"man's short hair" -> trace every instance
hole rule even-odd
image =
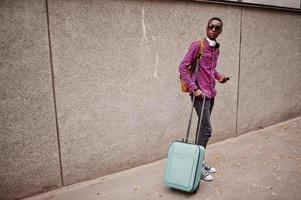
[[[223,27],[223,22],[220,18],[216,17],[211,18],[208,22],[207,27],[212,20],[216,20],[220,22],[221,22],[221,23]]]

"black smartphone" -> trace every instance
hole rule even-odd
[[[224,79],[228,81],[229,79],[230,81],[231,76],[227,77]]]

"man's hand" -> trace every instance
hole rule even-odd
[[[202,91],[199,89],[198,89],[194,91],[194,96],[198,97],[199,96],[203,96]]]
[[[226,78],[224,75],[221,75],[221,78],[219,80],[220,83],[225,83],[231,78],[229,77]]]

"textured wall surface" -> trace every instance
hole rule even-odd
[[[301,15],[284,12],[278,12],[263,10],[246,9],[243,11],[242,24],[241,66],[240,69],[239,101],[238,120],[238,130],[239,134],[275,123],[301,114],[301,95],[300,91],[301,71],[300,65],[301,61]]]
[[[232,2],[249,3],[260,5],[276,6],[292,8],[298,8],[300,9],[301,4],[300,0],[221,0],[217,2],[227,1]]]
[[[252,3],[268,5],[277,6],[287,7],[296,8],[300,8],[300,0],[243,0],[243,2]]]
[[[183,1],[84,1],[80,0],[74,1],[49,0],[45,2],[35,1],[0,1],[0,68],[0,116],[1,124],[0,187],[0,199],[10,199],[34,193],[91,179],[145,163],[164,158],[170,141],[185,136],[191,103],[190,98],[179,91],[178,67],[191,42],[205,34],[205,26],[209,18],[217,16],[224,20],[224,30],[219,39],[221,46],[221,52],[218,64],[218,71],[232,77],[227,84],[217,84],[218,94],[212,116],[213,131],[212,142],[221,140],[280,121],[301,115],[300,80],[301,75],[300,66],[300,33],[300,14],[285,12]],[[196,123],[195,114],[190,139],[194,138]],[[51,74],[51,60],[53,64],[53,75]],[[49,14],[49,28],[47,22],[47,14]],[[60,168],[60,158],[62,162],[62,172]],[[50,34],[50,46],[47,27]]]
[[[44,191],[61,186],[61,181],[58,149],[52,88],[46,15],[45,2],[37,1],[0,1],[0,110],[0,199],[10,199],[28,195],[40,191]]]

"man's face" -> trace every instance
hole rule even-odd
[[[208,24],[207,28],[206,29],[207,33],[207,37],[212,40],[214,40],[221,34],[222,30],[222,23],[220,21],[216,20],[211,20]]]

